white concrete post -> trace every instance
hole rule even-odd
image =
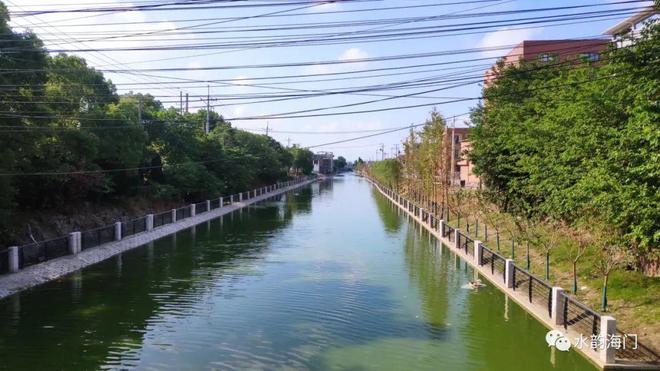
[[[222,208],[224,206],[223,201],[223,197],[219,197],[219,207]]]
[[[559,314],[563,312],[564,302],[564,295],[562,295],[564,291],[562,287],[552,287],[552,298],[551,309],[552,323],[556,325],[563,325],[563,320]]]
[[[607,364],[613,364],[615,361],[615,355],[616,349],[613,347],[608,347],[607,343],[611,337],[611,336],[616,334],[616,319],[610,316],[601,316],[600,321],[600,341],[604,342],[599,351],[601,361]]]
[[[145,222],[146,226],[146,231],[150,231],[153,230],[154,222],[154,215],[152,214],[148,214],[147,213]]]
[[[13,247],[9,247],[8,260],[8,264],[9,272],[14,273],[19,271],[19,257],[18,246],[11,246]]]
[[[441,219],[438,224],[439,228],[439,232],[442,238],[443,236],[444,238],[443,234],[445,221],[442,219]]]
[[[114,225],[114,237],[115,241],[118,241],[122,239],[122,223],[120,222],[116,222]]]
[[[234,198],[233,195],[230,195],[230,204],[234,202]]]
[[[79,232],[70,232],[68,238],[68,245],[69,253],[73,255],[78,254],[81,250],[81,233]]]
[[[172,219],[172,223],[174,223],[178,220],[177,219],[176,209],[172,209],[171,211],[172,215],[171,217]]]
[[[474,256],[477,266],[481,266],[482,264],[482,260],[481,260],[483,247],[481,241],[475,240],[474,241]]]
[[[196,206],[193,202],[193,204],[190,204],[191,217],[196,215]]]
[[[210,200],[207,200],[206,203],[206,208],[207,212],[211,210],[210,204]]]
[[[513,281],[514,265],[514,261],[511,259],[506,259],[505,262],[505,274],[506,280],[505,278],[506,287],[509,288],[513,288]]]
[[[239,193],[239,202],[243,201],[242,200],[243,193],[241,193],[243,192]]]
[[[460,242],[458,236],[460,229],[456,228],[455,230],[454,228],[454,245],[455,249],[460,250]]]

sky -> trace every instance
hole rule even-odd
[[[167,105],[179,107],[179,92],[190,95],[189,106],[192,111],[204,107],[208,84],[213,109],[239,128],[261,133],[268,127],[269,135],[285,145],[313,146],[312,151],[329,151],[353,161],[359,157],[368,160],[393,155],[409,131],[403,130],[339,144],[319,145],[372,134],[385,130],[423,123],[434,107],[456,127],[470,125],[466,113],[477,104],[482,87],[478,78],[509,47],[523,40],[603,37],[602,31],[627,17],[615,14],[604,18],[536,25],[502,26],[470,30],[470,23],[639,7],[646,3],[613,4],[614,0],[551,1],[511,0],[467,3],[455,0],[376,0],[326,3],[313,0],[282,6],[144,11],[124,11],[93,13],[49,13],[23,17],[21,11],[73,9],[141,5],[145,0],[21,0],[3,0],[13,15],[11,25],[20,30],[30,29],[43,39],[49,50],[63,50],[85,58],[91,66],[101,70],[125,70],[120,72],[104,72],[117,86],[118,93],[137,92],[153,94]],[[330,45],[287,45],[277,43],[266,46],[243,45],[260,38],[309,33],[349,39]],[[428,26],[438,26],[465,29],[454,33],[416,35],[404,40],[374,41],[354,38],[372,32],[381,32]],[[476,17],[457,17],[466,14],[567,6],[603,3],[598,7],[538,13],[522,13]],[[290,97],[331,89],[358,89],[389,84],[422,82],[428,80],[424,86],[391,86],[387,89],[308,97]],[[272,30],[304,24],[360,22],[352,26],[317,29]],[[323,114],[327,116],[295,118],[260,118],[269,115],[318,109],[325,109],[296,115]],[[141,49],[174,44],[182,47],[177,50],[111,50],[88,52],[79,49]],[[435,56],[373,61],[367,59],[434,52]],[[191,44],[236,43],[222,48],[192,49]],[[310,62],[305,65],[273,68],[262,65],[295,63]],[[385,111],[334,115],[328,114],[377,109],[389,109]],[[417,21],[378,22],[382,20],[415,17]],[[288,94],[287,99],[267,99],[270,94]],[[175,71],[140,71],[140,69],[179,68]],[[272,5],[273,0],[256,0],[248,3]],[[320,61],[348,61],[352,63],[319,64]],[[383,8],[413,6],[406,9],[383,10]],[[327,76],[295,77],[320,73]],[[402,106],[416,106],[404,109],[390,109]],[[199,70],[217,66],[224,69]],[[303,40],[320,36],[304,35]],[[460,83],[467,76],[470,84]],[[428,66],[410,68],[421,63]],[[129,23],[115,26],[107,23]]]

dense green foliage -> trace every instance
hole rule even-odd
[[[646,26],[642,38],[629,47],[613,48],[597,63],[579,62],[546,68],[533,64],[499,67],[497,81],[484,89],[484,105],[473,110],[472,119],[476,126],[471,136],[473,146],[470,157],[488,189],[493,192],[496,201],[506,210],[519,214],[567,221],[577,225],[601,223],[611,230],[614,238],[609,243],[633,247],[632,251],[648,257],[657,255],[660,233],[660,111],[657,101],[660,84],[660,25],[657,21]]]
[[[293,169],[296,174],[303,174],[308,175],[312,173],[313,169],[313,152],[308,149],[304,148],[295,145],[289,149],[293,157]]]
[[[400,162],[396,159],[386,159],[384,160],[375,162],[370,165],[369,168],[370,175],[380,182],[392,188],[397,188],[400,181],[401,175],[401,166]]]
[[[343,156],[339,156],[335,162],[335,169],[339,171],[343,170],[347,165],[347,161]]]
[[[216,113],[211,114],[211,133],[204,133],[205,111],[182,114],[172,108],[167,109],[151,95],[132,94],[118,95],[113,84],[100,73],[87,65],[84,59],[64,54],[48,56],[36,35],[15,33],[9,28],[7,10],[0,4],[0,31],[4,35],[0,45],[3,49],[15,47],[27,51],[0,54],[0,68],[18,70],[14,73],[0,75],[0,116],[2,120],[0,143],[0,230],[9,227],[12,213],[18,209],[22,211],[53,208],[83,202],[102,202],[128,196],[145,196],[167,200],[194,201],[236,192],[286,179],[292,167],[302,174],[310,174],[312,167],[312,151],[295,147],[288,150],[268,136],[254,134],[233,128]]]

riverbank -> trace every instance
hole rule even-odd
[[[22,269],[17,272],[0,276],[0,299],[21,291],[58,278],[121,253],[154,241],[160,238],[211,220],[240,209],[252,204],[315,182],[316,178],[271,191],[258,196],[236,202],[165,225],[115,241],[81,251],[73,255],[67,255]]]
[[[608,339],[612,336],[625,336],[619,331],[614,318],[598,314],[573,299],[559,287],[552,287],[518,267],[513,259],[507,259],[493,251],[486,248],[480,241],[471,239],[456,227],[452,228],[445,221],[434,219],[432,215],[389,189],[384,189],[378,184],[367,178],[375,186],[377,190],[410,216],[445,245],[455,248],[451,250],[486,278],[494,285],[504,292],[550,329],[564,331],[570,339],[576,339],[582,336],[598,336],[603,339]],[[659,360],[657,354],[642,345],[642,339],[638,347],[630,353],[623,350],[608,347],[595,351],[588,348],[575,348],[601,369],[656,369]],[[528,289],[517,289],[516,275],[520,275],[519,279],[521,286],[526,284]],[[541,295],[537,298],[538,292],[531,287],[534,281],[537,288],[541,287]],[[575,306],[575,312],[568,309]],[[585,329],[583,321],[588,325]]]
[[[461,188],[451,188],[448,196],[450,210],[444,210],[446,221],[461,228],[464,233],[474,239],[482,240],[503,256],[514,260],[516,264],[541,277],[545,277],[546,263],[545,247],[549,249],[549,278],[545,280],[557,286],[563,287],[582,302],[595,309],[600,310],[602,301],[603,273],[599,268],[603,261],[603,255],[599,253],[597,244],[584,235],[589,230],[577,231],[565,226],[528,220],[522,222],[512,215],[502,211],[477,191]],[[642,272],[634,269],[632,264],[620,266],[610,272],[607,292],[608,308],[602,313],[611,314],[617,318],[618,325],[629,333],[636,335],[652,348],[660,350],[660,277],[649,277]],[[573,262],[579,243],[585,244],[584,251],[576,263],[577,286],[573,293]],[[414,190],[406,189],[405,182],[393,182],[392,188],[397,188],[400,194],[411,199],[415,199]],[[435,201],[438,205],[442,205],[444,196],[439,191],[435,200],[432,194],[423,194],[425,206]],[[389,182],[381,175],[373,177],[384,183]],[[527,250],[529,246],[529,266],[527,262]]]

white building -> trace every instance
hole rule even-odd
[[[614,43],[616,42],[617,47],[624,47],[629,45],[640,37],[640,31],[645,21],[651,18],[656,18],[657,14],[657,10],[655,10],[653,6],[649,6],[630,17],[605,30],[604,34],[609,35]]]

